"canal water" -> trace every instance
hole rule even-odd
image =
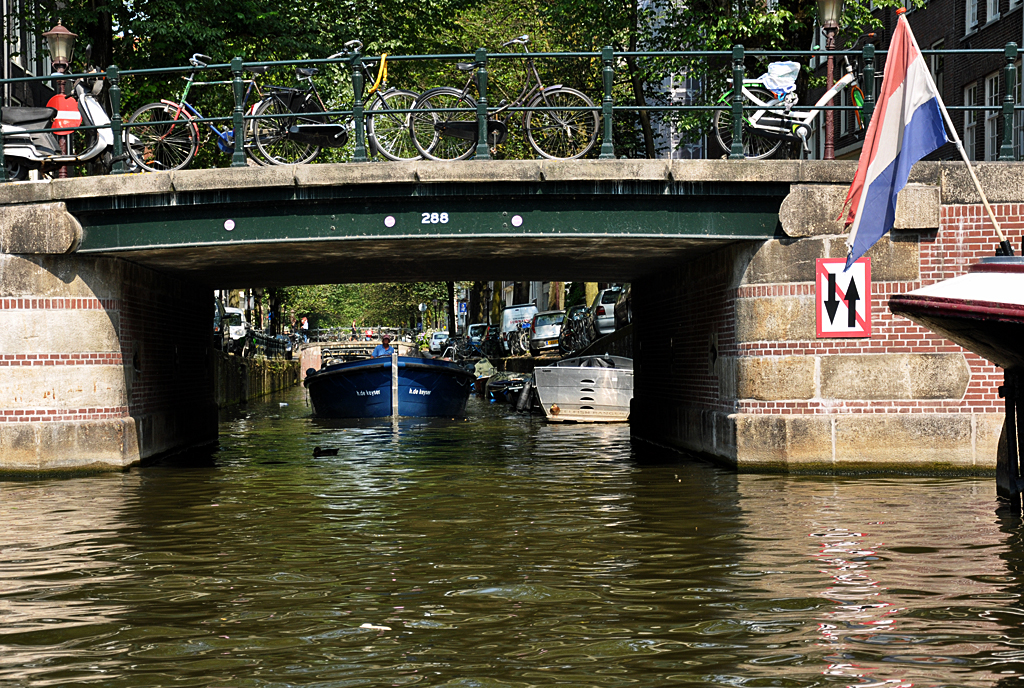
[[[468,421],[354,423],[314,421],[299,389],[224,416],[219,450],[209,459],[136,468],[124,474],[0,484],[0,686],[223,687],[443,686],[457,688],[728,686],[747,688],[833,686],[1020,686],[1024,663],[1020,521],[997,515],[992,479],[844,479],[741,475],[655,448],[631,444],[627,427],[551,426],[473,398]],[[337,454],[314,455],[317,446]]]

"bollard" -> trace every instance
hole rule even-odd
[[[477,66],[476,76],[478,89],[477,112],[478,138],[475,156],[475,160],[487,160],[491,158],[489,148],[487,103],[487,54],[485,48],[477,48],[475,55]]]
[[[732,99],[733,137],[729,159],[745,159],[742,140],[743,126],[743,109],[744,97],[742,93],[744,78],[744,47],[740,45],[734,45],[732,54],[733,64],[733,95]]]
[[[124,160],[120,158],[124,155],[124,142],[121,110],[121,90],[119,84],[119,68],[115,65],[110,65],[106,71],[107,78],[109,85],[109,97],[111,108],[111,129],[113,140],[113,148],[112,152],[114,161],[111,170],[111,174],[123,174],[125,170]]]
[[[244,149],[244,114],[243,103],[245,96],[242,65],[243,61],[241,57],[236,57],[231,59],[232,83],[234,99],[233,122],[233,149],[231,167],[247,167]]]
[[[868,127],[872,116],[875,103],[875,95],[874,91],[875,83],[875,73],[874,60],[875,46],[869,43],[864,45],[862,54],[864,67],[863,72],[863,84],[864,102],[862,110],[862,124],[865,129]]]
[[[355,128],[355,142],[353,156],[353,162],[364,162],[368,160],[366,151],[365,124],[363,100],[364,78],[361,67],[361,55],[357,52],[352,55],[352,77],[354,101],[353,108],[353,117]]]
[[[602,50],[604,96],[602,102],[603,130],[603,139],[599,159],[615,159],[612,129],[613,131],[613,99],[612,92],[614,75],[613,50],[612,46],[605,46]]]
[[[1003,135],[998,157],[998,161],[1015,161],[1015,155],[1013,147],[1014,101],[1013,94],[1016,83],[1015,62],[1017,55],[1017,45],[1012,42],[1008,42],[1005,47],[1006,64],[1004,68],[1004,94],[1002,107],[1003,123]]]

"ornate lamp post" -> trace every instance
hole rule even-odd
[[[835,51],[835,38],[838,31],[839,21],[843,11],[843,0],[817,0],[818,6],[819,23],[826,34],[826,51]],[[828,110],[825,114],[825,145],[823,159],[828,160],[834,160],[834,111]],[[834,85],[834,56],[830,53],[827,58],[826,88],[831,89]]]
[[[58,24],[43,34],[51,60],[52,73],[61,74],[67,73],[73,54],[74,46],[77,35],[66,29],[58,18]],[[63,155],[68,153],[68,135],[59,135],[58,139]],[[53,83],[59,95],[64,96],[65,82],[62,78]],[[58,171],[58,178],[66,178],[68,174],[66,165],[62,165]]]

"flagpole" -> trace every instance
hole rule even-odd
[[[1013,255],[1012,247],[1004,235],[977,177],[971,162],[968,157],[955,127],[940,95],[936,100],[953,139],[954,144],[959,151],[990,220],[995,230],[1005,255]],[[909,30],[908,34],[913,42],[914,47],[920,54],[920,50],[913,32]],[[906,9],[900,8],[897,12],[899,16],[899,21],[907,21],[904,15]],[[929,71],[926,76],[930,81],[933,80]]]

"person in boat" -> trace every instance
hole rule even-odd
[[[390,337],[386,334],[381,337],[381,344],[378,344],[374,349],[372,355],[374,357],[381,357],[385,356],[390,357],[394,351],[390,344]]]

